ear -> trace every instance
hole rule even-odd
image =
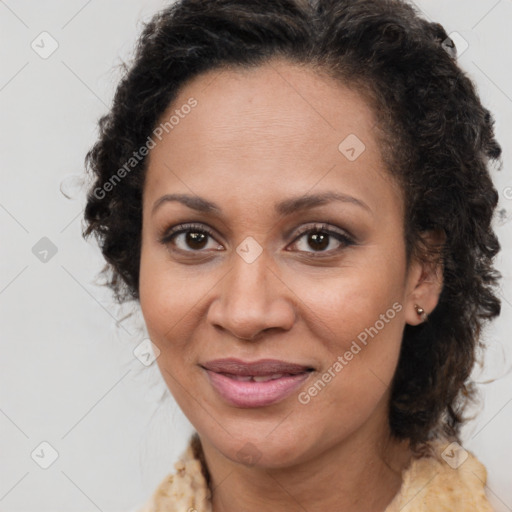
[[[428,250],[429,254],[427,258],[412,257],[409,268],[407,280],[407,291],[405,305],[405,319],[407,324],[414,325],[418,325],[425,321],[427,316],[434,310],[437,305],[443,286],[443,273],[442,250],[446,237],[444,231],[440,230],[431,230],[422,234],[423,244]],[[418,308],[424,309],[424,314],[419,314]]]

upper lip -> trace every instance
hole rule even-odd
[[[218,359],[206,362],[200,365],[206,369],[218,373],[223,373],[242,376],[263,376],[277,374],[297,374],[312,370],[312,367],[274,359],[263,359],[252,362],[245,362],[241,360],[232,358],[226,359]]]

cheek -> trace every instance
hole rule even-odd
[[[403,275],[389,267],[385,268],[368,264],[345,269],[329,278],[325,277],[320,280],[302,276],[298,274],[294,276],[290,274],[287,279],[298,298],[298,306],[306,317],[308,326],[317,329],[317,334],[320,339],[329,339],[330,343],[337,352],[344,347],[346,343],[377,323],[379,331],[397,334],[401,329],[401,315],[403,296]]]
[[[186,311],[190,310],[194,292],[198,286],[190,286],[191,280],[185,278],[183,272],[177,271],[176,265],[172,263],[164,248],[158,246],[147,237],[143,237],[140,264],[139,289],[140,305],[148,326],[160,334],[172,328],[179,317],[184,315]]]
[[[165,258],[160,255],[160,251],[150,248],[143,242],[141,256],[139,286],[139,299],[141,308],[150,337],[157,345],[163,354],[169,349],[169,344],[165,343],[165,339],[173,334],[175,330],[180,328],[179,318],[185,318],[187,313],[191,308],[190,301],[187,297],[191,287],[186,285],[185,281],[181,279],[177,273],[173,272]]]
[[[205,269],[201,270],[193,266],[183,266],[179,267],[168,258],[164,251],[143,246],[141,257],[139,292],[141,309],[150,339],[161,351],[157,363],[172,393],[180,393],[180,383],[184,383],[191,378],[190,370],[200,355],[200,344],[195,342],[198,338],[198,328],[201,324],[200,320],[206,316],[206,307],[210,296],[221,276]]]
[[[169,390],[182,409],[187,411],[190,398],[185,390],[191,388],[188,384],[190,377],[190,363],[194,358],[193,348],[188,342],[187,331],[193,316],[194,306],[198,301],[197,293],[192,293],[196,286],[190,286],[191,282],[180,278],[178,273],[170,271],[168,263],[162,263],[152,254],[142,252],[141,257],[139,292],[141,309],[150,339],[161,351],[156,361],[162,376]]]
[[[318,378],[327,384],[316,381],[318,385],[305,390],[304,403],[310,399],[312,407],[316,409],[315,414],[327,414],[322,404],[335,403],[341,406],[330,413],[344,415],[350,408],[351,414],[365,416],[382,397],[392,380],[399,356],[404,323],[403,292],[403,268],[397,263],[394,269],[381,260],[379,265],[368,265],[346,269],[333,278],[320,281],[308,280],[307,286],[300,286],[300,279],[296,277],[294,289],[301,290],[300,298],[305,307],[301,309],[312,338],[323,345],[324,356]]]

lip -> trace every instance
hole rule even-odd
[[[273,359],[264,359],[252,362],[247,362],[231,358],[214,360],[200,365],[205,371],[213,388],[217,391],[222,398],[232,405],[242,408],[264,407],[282,401],[296,390],[311,375],[312,367]],[[277,378],[258,382],[251,380],[239,380],[253,377],[262,378],[279,375],[284,374]]]

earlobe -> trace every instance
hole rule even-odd
[[[428,318],[428,316],[424,309],[420,306],[418,304],[414,304],[414,307],[418,316],[420,317],[422,322],[426,322]]]
[[[435,249],[428,261],[420,261],[416,260],[412,265],[412,271],[410,272],[409,287],[410,291],[407,298],[405,315],[406,323],[412,325],[418,325],[428,321],[428,317],[437,305],[443,288],[443,267],[441,255],[441,249],[444,242],[444,234],[437,231],[431,231],[424,235],[424,241],[431,250]]]
[[[428,321],[428,317],[437,305],[442,289],[442,276],[440,271],[434,272],[435,278],[425,278],[420,280],[408,298],[406,309],[406,322],[411,325],[418,325]]]

